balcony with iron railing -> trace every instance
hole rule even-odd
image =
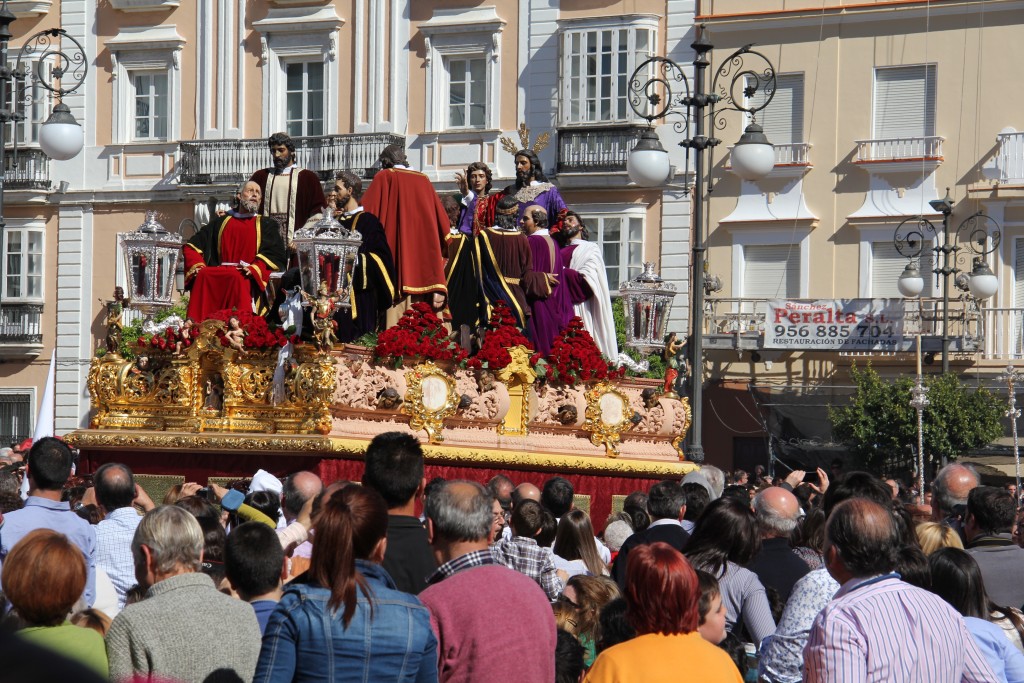
[[[1005,132],[997,135],[998,148],[996,158],[997,178],[1000,185],[1024,185],[1024,132]]]
[[[4,189],[9,190],[33,190],[45,192],[51,190],[50,171],[50,158],[43,153],[41,149],[29,147],[18,147],[16,159],[13,147],[9,146],[5,149],[4,170]]]
[[[630,152],[646,127],[632,124],[597,128],[561,128],[558,132],[558,150],[557,173],[562,174],[587,173],[626,173],[626,163]]]
[[[855,141],[858,146],[856,163],[865,163],[919,161],[941,161],[943,157],[942,146],[944,138],[940,136],[925,136],[919,137],[869,139]]]
[[[1024,308],[997,308],[979,307],[973,299],[964,297],[951,300],[949,306],[949,323],[950,349],[952,353],[976,355],[981,361],[1007,361],[1024,359]],[[705,301],[704,330],[705,347],[711,350],[753,351],[763,349],[768,298],[728,298],[710,297]],[[942,298],[923,298],[906,301],[904,336],[909,337],[921,330],[923,350],[940,350],[943,324]],[[794,302],[810,302],[810,299],[789,299]]]
[[[266,138],[259,139],[182,141],[180,145],[181,153],[181,174],[179,180],[180,185],[204,185],[237,183],[250,177],[255,170],[268,167],[271,160]],[[348,170],[365,179],[371,178],[378,168],[378,156],[385,146],[392,144],[405,145],[405,136],[383,133],[374,133],[292,138],[296,147],[296,160],[299,166],[314,171],[325,181],[331,179],[337,171]]]
[[[42,348],[42,320],[43,304],[11,304],[5,303],[0,305],[0,357],[21,357],[38,355]]]

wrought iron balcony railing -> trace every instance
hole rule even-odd
[[[0,305],[0,345],[7,344],[42,344],[42,320],[43,304],[4,304]]]
[[[179,180],[180,185],[203,185],[240,182],[248,178],[257,170],[271,166],[271,156],[265,138],[235,140],[181,141],[181,174]],[[366,179],[371,178],[378,168],[378,155],[385,146],[392,144],[405,145],[405,136],[382,133],[293,138],[296,146],[296,160],[300,166],[318,173],[323,181],[331,179],[337,171],[348,170]]]
[[[38,148],[27,148],[19,146],[17,153],[17,166],[15,163],[13,147],[7,147],[4,164],[5,176],[5,189],[14,190],[30,190],[49,191],[51,187],[49,167],[50,159]]]
[[[632,125],[603,128],[563,128],[558,131],[558,152],[557,173],[590,173],[594,172],[613,173],[625,173],[628,156],[645,127]]]

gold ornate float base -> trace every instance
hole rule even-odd
[[[334,358],[306,346],[297,346],[291,358],[279,360],[279,348],[255,349],[242,352],[223,345],[217,333],[225,328],[221,322],[211,320],[203,323],[194,343],[178,355],[170,349],[142,349],[134,362],[110,353],[92,361],[88,381],[93,414],[89,425],[94,428],[194,432],[232,432],[300,434],[327,434],[331,427],[331,398],[335,385]]]
[[[186,436],[204,433],[240,434],[241,442],[225,441],[223,448],[243,448],[266,452],[335,452],[335,446],[322,441],[313,446],[302,436],[327,435],[335,442],[365,444],[382,431],[411,432],[434,448],[443,442],[445,458],[460,462],[469,453],[484,453],[494,465],[538,459],[537,466],[552,467],[582,459],[590,460],[657,463],[657,467],[686,460],[680,446],[691,420],[689,401],[664,395],[655,380],[623,379],[570,386],[538,382],[525,348],[509,349],[514,362],[499,371],[452,368],[427,362],[395,368],[375,363],[368,349],[350,346],[323,353],[306,343],[285,354],[278,348],[247,350],[222,344],[224,324],[210,319],[199,327],[193,344],[176,354],[171,345],[150,350],[133,362],[111,353],[93,360],[88,381],[93,411],[89,427],[98,430],[132,430],[108,438],[130,446],[144,433],[153,433],[147,444],[170,438],[173,449],[204,449]],[[261,435],[294,435],[294,442],[262,439]]]

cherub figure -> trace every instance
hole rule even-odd
[[[194,321],[188,317],[179,329],[177,338],[175,342],[175,355],[181,355],[191,344],[193,333]]]
[[[123,287],[118,286],[114,288],[113,300],[106,302],[106,322],[107,330],[105,344],[108,353],[114,354],[119,353],[122,341],[123,323],[123,312],[130,302],[124,295]]]
[[[246,332],[241,326],[240,321],[237,316],[231,316],[227,324],[228,328],[223,335],[228,341],[230,347],[235,349],[242,354],[247,353],[243,342],[246,336]]]

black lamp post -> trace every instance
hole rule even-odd
[[[31,93],[26,88],[30,58],[38,60],[31,76],[45,89],[56,96],[58,101],[49,117],[40,128],[39,145],[48,157],[58,160],[71,159],[81,151],[84,141],[82,127],[76,122],[69,109],[59,98],[78,89],[84,81],[88,68],[85,52],[81,44],[63,29],[47,29],[29,37],[19,52],[15,68],[8,67],[9,43],[12,36],[10,26],[17,18],[8,8],[7,0],[3,0],[0,10],[0,254],[4,243],[4,194],[7,166],[7,138],[8,124],[14,124],[13,144],[14,148],[12,167],[18,166],[18,138],[16,126],[27,118],[24,109],[31,104]],[[60,42],[66,39],[74,46],[66,51]],[[0,283],[3,283],[3,264],[0,258]]]
[[[984,258],[996,250],[1001,240],[1001,233],[995,220],[981,212],[974,213],[958,225],[951,235],[950,220],[954,204],[947,187],[946,196],[940,200],[933,200],[929,203],[935,211],[942,214],[942,244],[931,248],[937,257],[941,255],[941,265],[936,265],[932,272],[942,277],[942,373],[949,372],[949,306],[951,277],[962,271],[957,264],[966,264],[967,254],[959,244],[962,232],[968,237],[969,252],[973,255],[972,271],[967,281],[967,288],[973,298],[980,301],[992,297],[997,290],[998,281]],[[937,239],[940,231],[932,222],[920,215],[903,220],[895,230],[893,242],[898,252],[910,260],[898,282],[899,292],[910,299],[921,295],[925,280],[919,270],[919,258],[924,248],[926,233]]]
[[[721,129],[728,123],[723,112],[731,110],[751,115],[751,121],[732,151],[732,171],[744,180],[755,180],[769,174],[775,163],[774,148],[765,136],[761,127],[753,121],[754,115],[769,104],[776,91],[776,70],[767,58],[747,45],[729,55],[715,72],[710,91],[706,90],[706,73],[710,63],[707,55],[714,47],[705,37],[702,25],[691,47],[695,50],[693,93],[682,67],[668,58],[653,57],[637,67],[630,79],[628,101],[633,111],[652,125],[641,137],[628,160],[627,169],[632,180],[641,186],[658,186],[667,182],[670,171],[669,158],[652,127],[654,121],[671,116],[682,117],[673,124],[676,131],[687,136],[679,144],[686,149],[686,164],[688,168],[690,151],[694,151],[695,182],[690,191],[694,201],[691,274],[691,334],[689,344],[692,374],[692,423],[687,454],[689,460],[699,463],[704,459],[702,443],[703,343],[704,271],[706,245],[705,202],[713,187],[711,176],[705,177],[705,169],[714,166],[714,149],[722,141],[706,134],[706,127]],[[759,103],[753,99],[758,92],[764,95]],[[693,136],[689,135],[691,119],[694,127]]]

